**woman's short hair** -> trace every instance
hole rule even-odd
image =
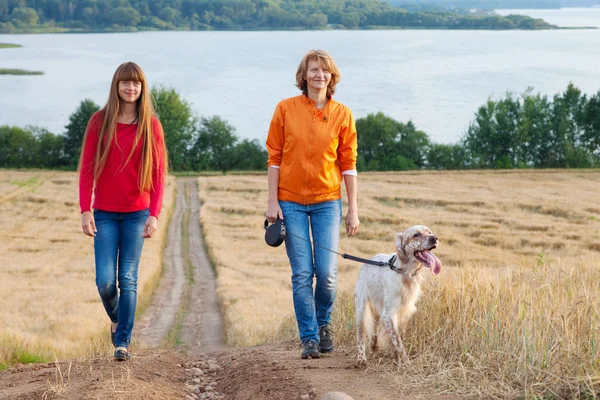
[[[340,81],[341,76],[338,68],[334,60],[328,53],[323,50],[310,50],[303,58],[298,67],[296,74],[296,86],[307,96],[307,83],[305,78],[307,74],[309,60],[316,60],[331,73],[331,79],[327,89],[327,97],[330,98],[335,92],[337,83]]]

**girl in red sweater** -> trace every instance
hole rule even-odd
[[[144,73],[138,65],[131,61],[119,66],[113,76],[108,100],[105,106],[91,117],[84,136],[79,166],[80,177],[79,194],[83,233],[94,238],[96,273],[96,284],[105,309],[111,321],[111,337],[115,350],[114,356],[117,361],[129,360],[129,346],[136,312],[137,296],[138,267],[144,240],[153,237],[157,229],[167,171],[167,155],[162,128],[153,108],[151,97]]]

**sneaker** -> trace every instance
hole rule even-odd
[[[114,359],[117,361],[126,361],[130,359],[131,357],[128,351],[125,347],[119,347],[115,350],[114,355]]]
[[[329,325],[324,325],[319,328],[319,337],[320,335],[319,351],[322,353],[328,353],[334,350],[334,346],[332,336],[333,334],[329,328]]]
[[[303,359],[314,358],[320,358],[317,342],[313,340],[309,340],[303,343],[303,350],[301,354],[301,358]]]

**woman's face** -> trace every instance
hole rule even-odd
[[[120,81],[118,85],[118,90],[119,96],[121,100],[127,103],[133,103],[137,101],[141,95],[142,83],[137,81]]]
[[[331,80],[331,73],[317,60],[309,60],[305,79],[306,79],[308,89],[317,91],[326,90]]]

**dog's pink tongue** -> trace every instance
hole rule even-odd
[[[440,273],[442,265],[440,260],[432,253],[429,251],[423,251],[422,254],[426,257],[428,264],[429,267],[434,275],[436,275]]]

